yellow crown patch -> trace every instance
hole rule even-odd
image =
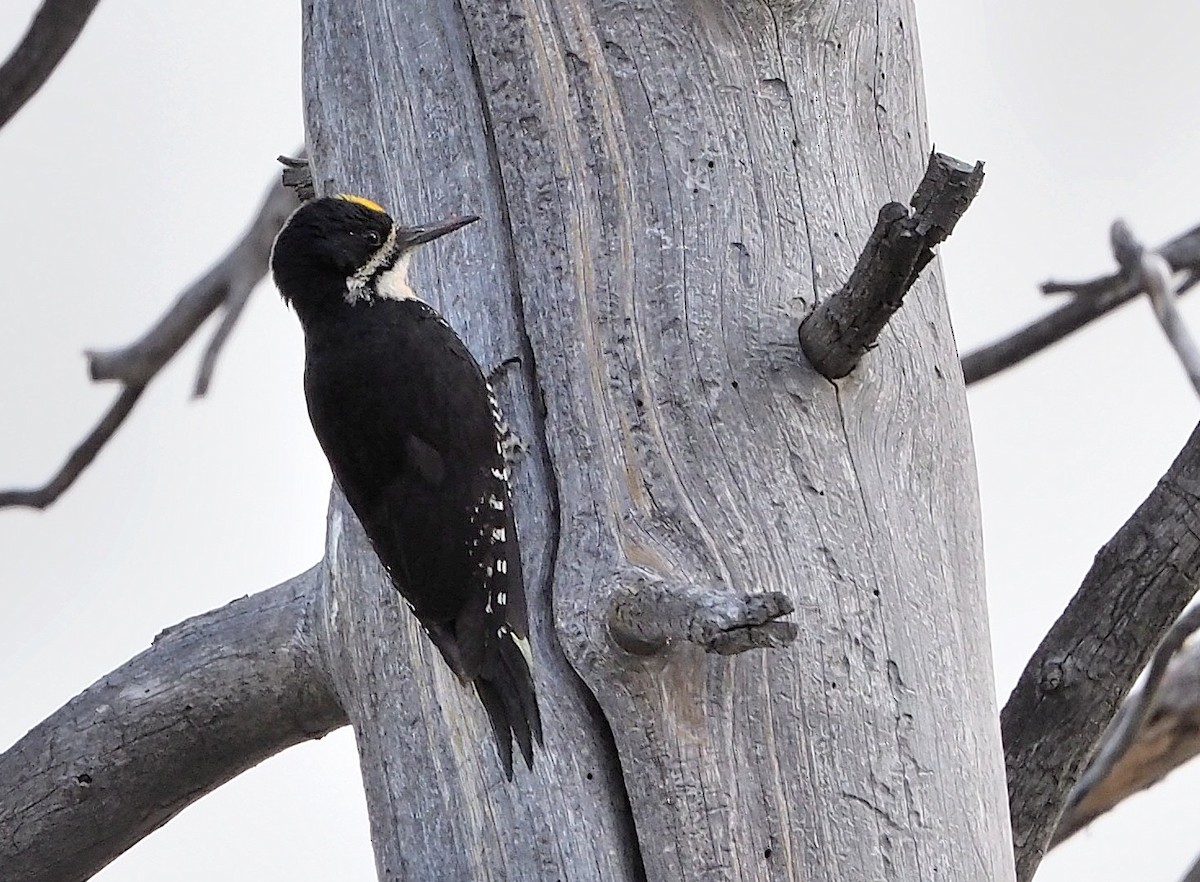
[[[361,196],[350,194],[337,194],[337,198],[355,203],[373,211],[386,214],[385,209],[377,203],[367,198]]]

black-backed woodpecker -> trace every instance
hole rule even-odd
[[[418,247],[478,219],[464,216],[422,226],[399,226],[378,203],[354,195],[309,200],[291,215],[276,238],[271,257],[272,273],[283,299],[293,307],[303,328],[306,354],[304,387],[312,426],[339,485],[391,579],[455,674],[474,687],[489,717],[506,776],[512,779],[513,740],[531,767],[534,742],[541,743],[541,724],[531,671],[527,612],[506,457],[508,433],[488,380],[466,346],[440,314],[419,298],[408,283],[409,262]]]

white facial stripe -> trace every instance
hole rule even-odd
[[[412,254],[411,251],[400,256],[392,267],[381,274],[376,281],[376,293],[380,298],[398,300],[421,300],[408,283],[407,277]]]
[[[366,299],[366,295],[363,290],[370,282],[372,278],[379,270],[392,256],[396,248],[397,234],[397,227],[393,223],[384,242],[380,247],[362,267],[347,279],[347,302],[352,303],[359,299]]]

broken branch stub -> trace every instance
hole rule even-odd
[[[276,159],[284,167],[281,173],[281,180],[284,187],[294,192],[297,197],[304,202],[314,199],[316,195],[314,182],[310,162],[305,156],[291,157],[280,155]]]
[[[875,226],[847,282],[800,323],[799,336],[801,347],[814,368],[831,381],[848,375],[868,350],[873,348],[885,324],[900,307],[907,292],[934,256],[933,248],[948,238],[983,183],[983,162],[970,166],[947,155],[933,152],[923,178],[910,200],[913,212],[899,202],[889,202],[881,208]]]
[[[797,624],[778,620],[795,610],[791,600],[780,592],[738,595],[715,585],[699,586],[665,582],[638,576],[617,590],[609,605],[608,628],[615,642],[628,653],[645,656],[660,654],[673,642],[686,641],[713,653],[728,655],[758,648],[780,647],[791,643],[797,635]]]

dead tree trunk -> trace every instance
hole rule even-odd
[[[499,383],[511,421],[531,447],[517,471],[520,526],[536,624],[534,643],[548,740],[533,773],[504,786],[481,712],[448,673],[383,581],[353,520],[336,503],[331,510],[325,618],[333,681],[358,737],[381,879],[1004,880],[1013,874],[982,580],[979,516],[965,397],[938,272],[927,272],[867,359],[846,379],[829,383],[806,364],[795,339],[800,319],[845,280],[882,204],[912,192],[927,155],[913,9],[909,1],[748,3],[743,0],[432,0],[424,4],[306,0],[304,40],[307,131],[319,190],[367,193],[405,220],[477,212],[486,222],[428,249],[415,268],[416,281],[489,365],[521,357]],[[638,597],[637,615],[667,638],[696,636],[671,624],[683,609],[771,592],[790,596],[800,636],[788,647],[725,657],[682,639],[652,641],[627,654],[609,635],[613,605]]]

